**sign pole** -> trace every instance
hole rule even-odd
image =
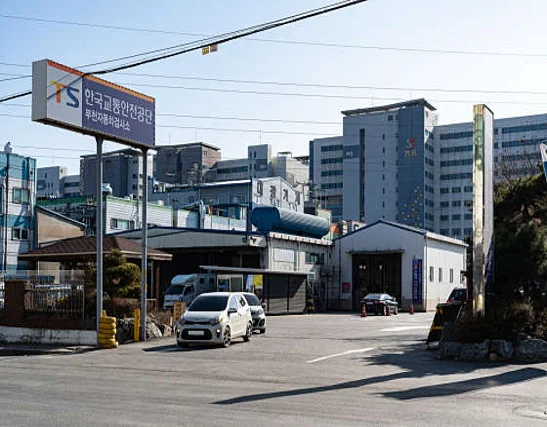
[[[147,222],[148,187],[148,149],[144,148],[142,149],[143,157],[143,179],[142,212],[142,249],[141,272],[141,311],[140,315],[141,325],[141,340],[146,342],[146,322],[147,308],[146,304],[147,288]]]
[[[103,307],[103,205],[102,192],[103,170],[102,148],[103,142],[103,138],[98,136],[96,137],[97,147],[97,158],[96,171],[97,179],[96,186],[97,184],[96,195],[97,199],[96,210],[96,225],[95,229],[96,239],[96,263],[97,267],[96,276],[96,292],[97,314],[97,335],[99,330],[99,319],[101,315]]]

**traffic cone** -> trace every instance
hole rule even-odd
[[[409,314],[413,315],[414,313],[414,311],[413,304],[410,305]]]
[[[361,308],[361,317],[367,317],[366,308],[366,307],[365,303],[362,303]]]

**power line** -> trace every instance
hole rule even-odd
[[[512,52],[478,51],[459,49],[413,48],[409,48],[389,46],[371,46],[339,43],[319,42],[304,40],[271,39],[263,38],[256,38],[248,37],[246,41],[281,44],[313,46],[322,47],[355,49],[384,51],[407,52],[433,54],[470,55],[505,57],[547,58],[547,54]],[[23,16],[0,14],[0,18],[53,24],[107,29],[134,32],[165,34],[172,35],[207,38],[214,36],[209,34],[145,28],[141,28],[82,22],[39,18]]]
[[[155,62],[203,48],[204,46],[217,45],[248,36],[266,31],[286,25],[294,23],[361,3],[368,0],[345,0],[333,4],[266,23],[249,27],[229,33],[225,33],[217,36],[200,40],[189,44],[177,45],[162,49],[159,49],[154,52],[163,52],[174,49],[174,51],[169,53],[164,53],[158,56],[147,58],[134,62],[91,73],[85,73],[82,77],[92,74],[97,75],[105,74],[132,68],[142,65]],[[0,99],[0,103],[9,100],[29,95],[33,91],[28,91],[14,94]],[[151,52],[146,52],[141,55],[146,55]]]
[[[543,91],[509,90],[468,89],[456,89],[432,87],[409,87],[387,86],[372,86],[350,85],[337,85],[322,83],[310,83],[278,81],[223,78],[212,78],[193,76],[182,76],[142,73],[117,73],[117,75],[155,78],[202,81],[209,82],[227,83],[248,84],[275,86],[287,86],[313,88],[342,89],[355,90],[379,90],[409,92],[429,92],[479,94],[494,94],[511,95],[515,94],[538,95],[547,95],[547,92]],[[31,78],[31,75],[13,75],[19,78]]]

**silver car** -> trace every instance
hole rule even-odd
[[[243,293],[244,296],[251,309],[251,313],[253,322],[253,330],[258,330],[263,335],[266,331],[266,316],[264,310],[264,306],[256,295],[252,293]]]
[[[181,317],[176,326],[176,342],[179,347],[187,347],[189,343],[210,344],[220,344],[227,348],[233,339],[240,337],[245,341],[249,341],[252,335],[253,327],[250,307],[241,293],[214,292],[199,295],[192,303]]]

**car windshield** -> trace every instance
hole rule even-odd
[[[365,300],[366,299],[380,300],[383,299],[383,295],[381,294],[369,294],[365,296]]]
[[[261,306],[260,301],[256,295],[252,294],[244,294],[244,296],[250,306]]]
[[[209,295],[198,297],[189,307],[188,311],[207,311],[216,312],[224,310],[226,307],[228,299],[228,296],[224,295]]]
[[[183,285],[170,285],[166,292],[166,295],[182,294],[184,287]]]

